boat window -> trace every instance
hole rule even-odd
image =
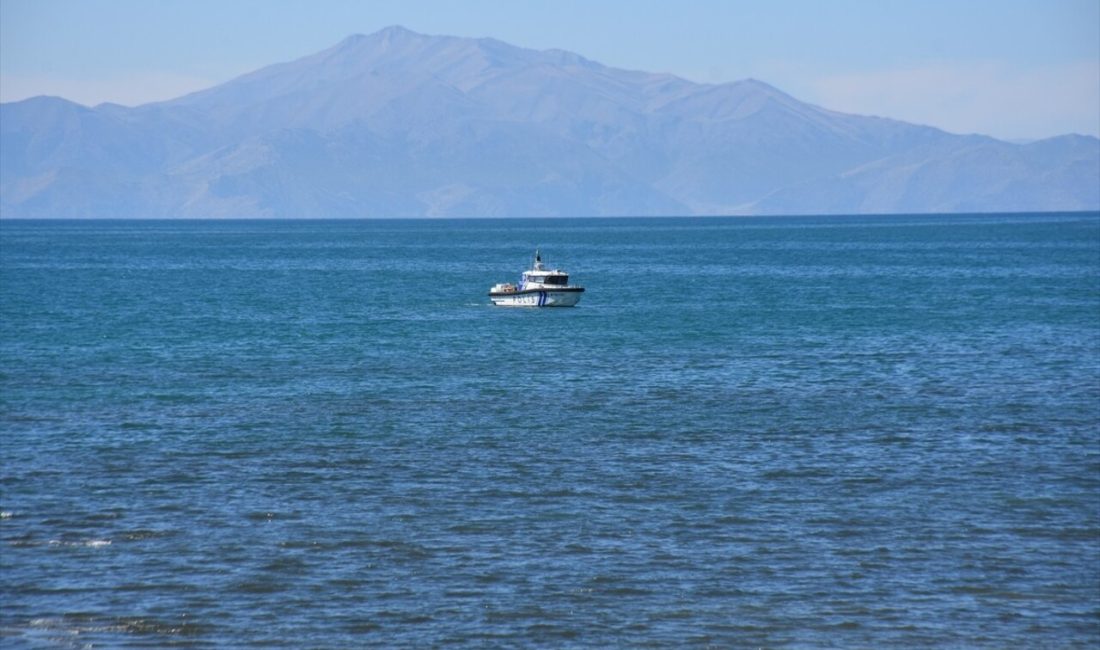
[[[568,276],[564,275],[552,275],[546,277],[544,281],[546,284],[553,285],[566,285],[568,281]]]

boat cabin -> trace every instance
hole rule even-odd
[[[533,268],[523,273],[521,278],[520,289],[526,289],[548,287],[564,287],[568,285],[568,274],[558,269],[550,270],[546,270],[542,262],[540,253],[536,250],[535,262]]]
[[[558,286],[567,286],[569,275],[558,270],[550,271],[535,270],[523,273],[522,280],[522,286],[530,287],[533,285]]]

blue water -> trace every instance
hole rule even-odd
[[[1100,647],[1100,214],[856,218],[257,222],[0,222],[0,646],[6,647],[838,647]],[[536,247],[588,289],[577,309],[503,309],[488,304],[488,286],[518,278]]]

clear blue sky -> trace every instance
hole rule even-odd
[[[884,115],[959,132],[979,132],[1010,139],[1031,139],[1070,132],[1100,135],[1100,0],[513,0],[0,0],[0,101],[12,101],[39,94],[59,95],[91,106],[104,100],[133,105],[204,88],[267,64],[296,58],[333,45],[351,33],[369,33],[395,23],[423,33],[496,38],[525,47],[566,49],[615,67],[674,73],[698,82],[718,83],[751,77],[770,83],[800,99],[845,112]]]

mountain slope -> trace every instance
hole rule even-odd
[[[269,66],[212,88],[172,100],[132,108],[110,105],[87,108],[52,97],[0,105],[0,217],[254,217],[492,216],[734,214],[1100,209],[1100,139],[1076,136],[1018,145],[884,119],[841,114],[805,104],[762,82],[751,80],[719,85],[696,84],[668,75],[613,69],[568,52],[527,50],[494,40],[421,35],[395,26],[367,36],[352,36],[333,47],[298,60]]]
[[[835,177],[824,178],[799,186],[784,188],[755,203],[750,210],[761,213],[803,213],[832,214],[930,212],[1032,211],[1095,210],[1100,201],[1100,149],[1093,138],[1078,136],[1062,136],[1024,145],[1015,145],[983,137],[971,136],[960,141],[914,148],[848,171]]]

